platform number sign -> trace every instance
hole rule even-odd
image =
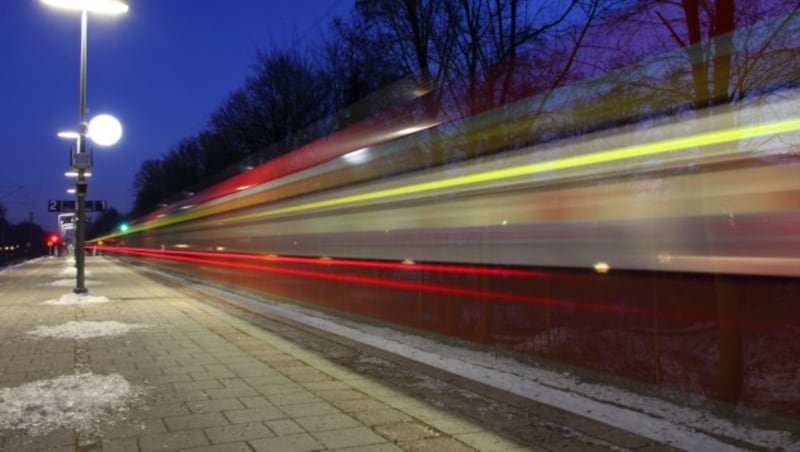
[[[76,200],[48,200],[48,212],[72,212],[76,211]],[[88,200],[84,202],[86,211],[91,212],[102,212],[107,210],[107,200]]]
[[[48,200],[48,211],[53,212],[63,212],[65,211],[70,212],[75,211],[76,205],[76,200]]]
[[[85,201],[87,211],[96,212],[102,212],[107,210],[107,201],[103,200]]]

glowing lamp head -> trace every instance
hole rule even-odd
[[[110,146],[118,142],[122,135],[122,127],[119,121],[113,116],[106,114],[103,114],[96,116],[89,122],[88,129],[89,136],[93,142],[100,146]]]
[[[70,10],[83,11],[106,15],[118,15],[126,13],[129,8],[128,0],[42,0],[43,3],[53,7]]]
[[[59,131],[57,135],[61,138],[70,139],[76,139],[80,137],[80,135],[78,132],[69,130],[64,130],[66,131]]]

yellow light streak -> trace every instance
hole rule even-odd
[[[606,150],[589,154],[562,158],[554,160],[460,176],[370,192],[357,194],[243,215],[231,219],[236,221],[260,218],[374,200],[443,189],[460,187],[546,172],[655,155],[683,150],[688,148],[708,146],[763,136],[783,133],[800,130],[800,118],[765,124],[708,132],[643,144]]]
[[[566,157],[552,160],[443,179],[323,200],[236,216],[226,220],[233,222],[300,212],[323,208],[340,206],[437,190],[462,187],[541,173],[657,155],[689,149],[721,144],[770,135],[800,131],[800,117],[763,124],[712,131],[636,145],[614,148],[588,154]],[[202,208],[193,213],[177,214],[132,227],[129,233],[162,227],[205,217]],[[100,238],[104,239],[120,235],[115,234]]]

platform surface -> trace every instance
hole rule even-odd
[[[368,369],[370,359],[359,356],[361,371],[331,359],[331,354],[322,353],[275,331],[199,299],[196,293],[154,280],[138,270],[98,255],[86,259],[86,296],[75,296],[75,264],[68,258],[45,258],[1,273],[0,282],[0,450],[5,451],[151,451],[160,450],[227,451],[292,451],[315,450],[371,451],[414,450],[418,451],[623,450],[666,450],[667,446],[588,422],[579,428],[562,426],[552,420],[535,420],[510,413],[503,423],[502,404],[475,399],[474,410],[500,410],[501,417],[488,412],[485,424],[461,415],[442,401],[399,390]],[[469,411],[469,395],[453,403]]]

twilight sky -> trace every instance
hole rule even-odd
[[[88,200],[104,200],[124,214],[132,207],[131,185],[143,160],[160,157],[181,139],[197,133],[232,91],[242,86],[258,51],[289,45],[311,46],[327,29],[333,17],[348,15],[354,0],[131,0],[129,13],[116,17],[89,16],[88,34],[87,119],[101,113],[111,113],[123,123],[123,138],[113,148],[94,147],[94,174],[89,180]],[[55,136],[58,131],[78,128],[80,13],[53,9],[37,0],[3,0],[0,9],[0,85],[4,89],[0,120],[4,143],[0,151],[0,201],[8,210],[7,219],[15,224],[33,214],[33,220],[47,229],[55,229],[57,213],[47,213],[48,199],[75,199],[65,191],[75,182],[63,175],[69,164],[68,150],[73,143]]]

